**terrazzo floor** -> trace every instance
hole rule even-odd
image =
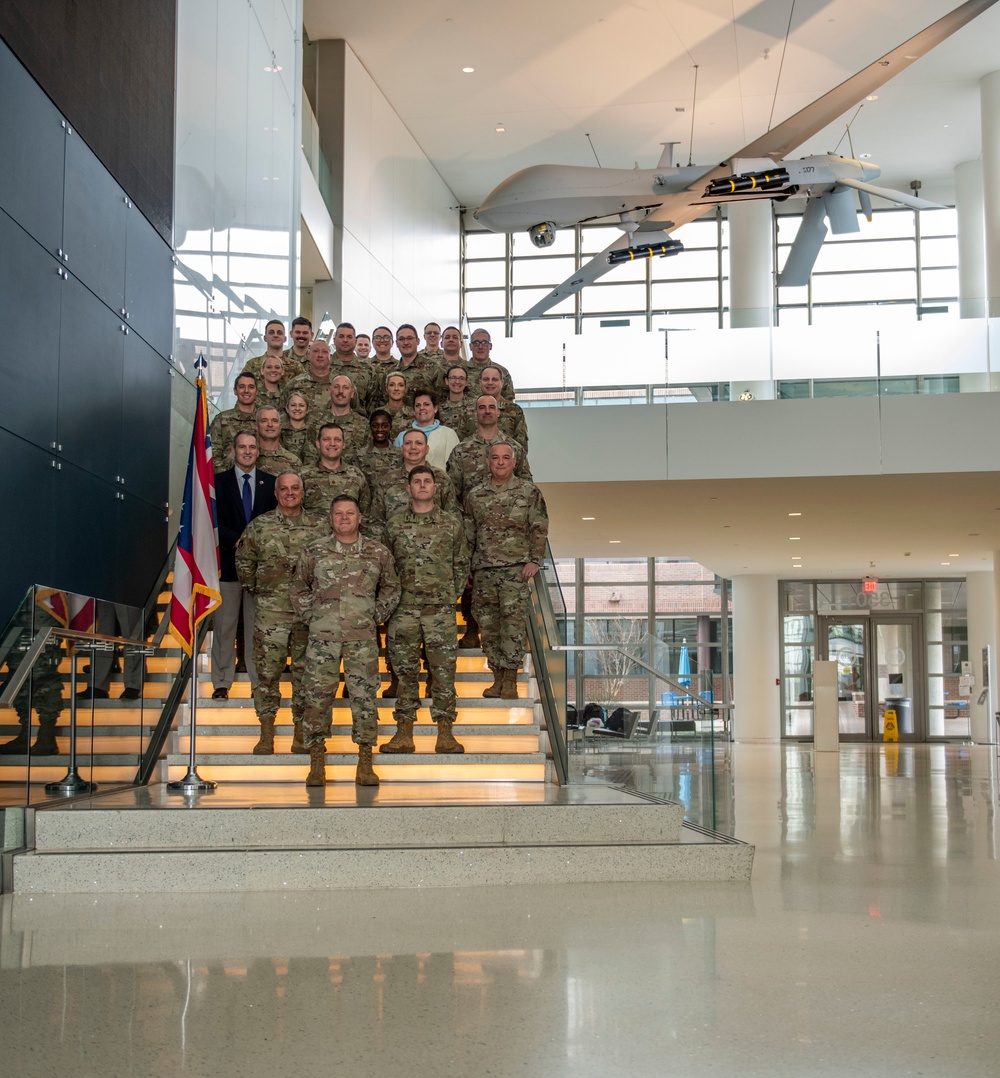
[[[717,827],[757,845],[750,884],[609,884],[373,892],[144,896],[6,896],[0,900],[0,1058],[4,1073],[23,1078],[46,1075],[374,1076],[855,1075],[994,1075],[1000,1071],[1000,850],[997,746],[849,746],[829,755],[799,745],[738,745],[715,749]],[[704,757],[665,752],[650,760],[593,761],[588,776],[668,796],[687,790],[704,809]]]

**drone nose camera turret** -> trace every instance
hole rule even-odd
[[[533,244],[538,248],[547,248],[554,244],[556,237],[556,225],[552,222],[544,222],[530,228],[528,231],[529,236]]]

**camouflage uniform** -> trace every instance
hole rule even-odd
[[[343,375],[350,378],[355,391],[352,407],[354,411],[367,417],[373,409],[371,401],[375,393],[375,387],[376,377],[367,362],[356,357],[349,362],[343,362],[336,354],[332,357],[330,370],[331,378]]]
[[[304,368],[297,358],[293,356],[288,352],[282,352],[281,357],[283,369],[282,384],[302,373]],[[259,389],[263,383],[260,375],[261,367],[265,358],[266,354],[251,358],[245,365],[242,373],[249,373],[257,380]]]
[[[283,403],[287,401],[292,392],[299,392],[307,401],[309,405],[309,413],[308,422],[313,416],[322,415],[328,411],[330,402],[329,389],[333,375],[330,373],[318,379],[309,369],[304,373],[291,379],[283,386]]]
[[[313,463],[317,454],[315,447],[309,440],[309,430],[308,426],[298,429],[284,425],[287,421],[287,416],[282,416],[283,425],[280,436],[281,443],[284,448],[298,457],[303,464]]]
[[[462,363],[467,372],[470,393],[475,393],[479,385],[479,376],[482,369],[487,366],[496,368],[502,376],[501,395],[506,400],[514,400],[515,394],[512,380],[509,371],[502,365],[492,360],[482,364],[470,360]]]
[[[468,394],[461,401],[455,402],[445,399],[439,406],[439,418],[442,424],[454,430],[461,441],[476,433],[477,423],[475,408],[476,402],[476,396]]]
[[[292,712],[294,723],[302,720],[301,684],[309,626],[293,611],[288,587],[303,547],[316,538],[319,519],[303,512],[289,518],[276,509],[253,520],[245,529],[237,545],[235,556],[238,577],[242,586],[256,598],[253,650],[258,682],[254,692],[254,705],[259,719],[274,722],[280,703],[280,679],[290,654],[292,661]]]
[[[63,708],[63,683],[59,668],[64,655],[62,640],[53,636],[38,658],[27,680],[14,699],[14,706],[22,729],[14,739],[0,747],[0,754],[25,755],[30,749],[31,710],[35,711],[39,720],[39,729],[34,751],[41,755],[54,755],[59,752],[55,737],[57,723]],[[7,669],[11,675],[20,667],[34,634],[49,626],[58,626],[58,621],[45,611],[36,607],[30,611],[23,608],[16,617],[25,624],[18,642],[7,655]],[[70,692],[76,692],[76,685],[70,685]],[[33,618],[33,627],[27,625]]]
[[[452,481],[459,504],[464,506],[469,494],[475,487],[489,479],[488,456],[489,447],[500,442],[510,442],[515,455],[515,476],[525,480],[531,480],[531,474],[525,451],[521,445],[500,433],[494,438],[489,440],[482,437],[478,432],[461,442],[452,452],[449,458],[447,468],[448,476]]]
[[[393,373],[402,374],[406,381],[406,403],[412,407],[414,394],[418,391],[430,391],[437,400],[443,396],[443,368],[434,360],[421,357],[418,353],[409,366],[404,367],[401,359]]]
[[[395,515],[409,508],[411,501],[407,485],[409,474],[400,463],[395,471],[387,474],[373,492],[367,531],[376,539],[384,541],[386,523]],[[434,504],[441,509],[460,518],[461,508],[456,498],[452,482],[442,470],[432,468],[436,485]]]
[[[303,508],[322,517],[328,516],[333,499],[342,494],[348,494],[355,498],[363,516],[367,516],[371,502],[371,491],[367,480],[361,470],[352,465],[341,462],[340,468],[336,470],[329,470],[320,463],[303,467],[298,471],[304,486]]]
[[[398,412],[394,413],[390,412],[391,420],[391,426],[390,439],[394,440],[399,433],[409,428],[414,418],[413,408],[405,404]]]
[[[440,365],[444,362],[444,354],[443,349],[439,348],[432,350],[425,349],[419,350],[415,358],[430,360]]]
[[[293,372],[292,376],[296,376],[309,370],[307,352],[300,357],[295,354],[293,347],[282,351],[282,358],[285,362],[287,366],[291,366]]]
[[[209,432],[212,446],[213,467],[216,472],[224,471],[233,466],[230,452],[236,436],[241,433],[251,433],[256,435],[255,409],[249,413],[241,411],[238,406],[218,413],[211,423]]]
[[[373,497],[379,485],[384,481],[390,481],[403,464],[400,450],[391,444],[383,448],[377,448],[373,445],[366,458],[363,470],[373,493]]]
[[[401,585],[400,602],[388,623],[387,647],[394,674],[400,679],[395,714],[397,723],[401,720],[415,721],[419,700],[420,646],[424,644],[428,671],[433,681],[431,721],[455,722],[456,718],[455,678],[457,649],[455,602],[463,587],[469,571],[469,552],[460,519],[436,506],[429,513],[419,514],[408,508],[393,515],[386,525],[385,540],[395,562]]]
[[[320,745],[331,730],[331,710],[339,680],[339,665],[343,657],[345,679],[350,695],[352,718],[352,740],[359,745],[375,745],[378,723],[375,699],[380,682],[376,625],[386,620],[399,602],[400,586],[390,553],[383,545],[362,536],[352,545],[341,544],[332,534],[307,544],[299,558],[290,588],[293,610],[310,625],[303,685],[303,742],[308,749]]]
[[[281,412],[284,393],[280,386],[277,392],[273,394],[266,390],[262,378],[258,382],[258,391],[254,406],[256,410],[267,407],[272,407]]]
[[[501,398],[498,416],[498,429],[509,438],[518,441],[526,453],[528,448],[528,432],[524,413],[521,407],[512,401]]]
[[[525,649],[525,619],[529,598],[529,583],[521,580],[521,571],[527,562],[540,563],[544,558],[548,528],[548,516],[542,494],[533,483],[512,476],[503,486],[497,487],[491,480],[480,485],[468,495],[465,505],[465,528],[472,554],[473,585],[472,612],[480,627],[484,652],[494,670],[517,670],[523,662]]]
[[[368,363],[371,369],[374,381],[372,394],[369,402],[371,409],[384,408],[388,400],[386,389],[386,378],[397,370],[398,362],[394,357],[384,361],[377,358],[373,353],[368,359]]]
[[[362,467],[373,444],[370,427],[367,419],[359,413],[353,411],[341,416],[332,414],[328,406],[320,417],[310,422],[308,442],[314,446],[319,436],[320,429],[324,424],[334,423],[342,428],[345,440],[345,448],[343,454],[344,461],[357,467]]]
[[[257,469],[271,475],[277,476],[283,472],[288,471],[299,472],[302,466],[302,461],[297,455],[281,446],[272,450],[260,449],[256,465]]]

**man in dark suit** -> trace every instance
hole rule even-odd
[[[275,477],[255,469],[259,450],[255,434],[243,432],[237,435],[233,444],[234,467],[215,474],[215,481],[220,557],[220,588],[222,602],[214,617],[212,656],[213,699],[228,699],[228,693],[235,676],[235,640],[238,621],[242,610],[245,641],[252,641],[255,612],[254,597],[243,590],[238,580],[235,561],[235,548],[244,529],[251,520],[276,508],[277,504],[274,492]],[[252,686],[256,687],[256,675],[251,650],[246,653],[247,672]]]

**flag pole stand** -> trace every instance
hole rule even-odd
[[[196,764],[196,725],[197,703],[197,666],[198,652],[194,653],[191,666],[189,760],[188,771],[182,779],[167,783],[167,791],[186,793],[201,791],[209,791],[217,788],[217,782],[203,779],[198,774]]]

